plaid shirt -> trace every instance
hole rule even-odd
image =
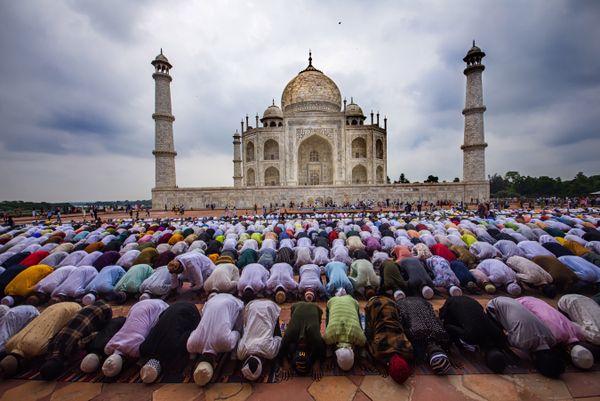
[[[68,356],[78,349],[82,348],[85,344],[93,339],[97,332],[109,322],[112,316],[112,309],[105,301],[96,301],[94,304],[84,307],[53,337],[48,346],[48,352],[49,358],[59,358],[64,356]]]
[[[405,359],[410,360],[413,356],[413,352],[412,345],[406,336],[403,330],[402,321],[397,305],[392,299],[382,296],[378,296],[370,299],[365,307],[365,327],[368,349],[371,355],[377,360],[387,363],[394,354],[399,354]]]

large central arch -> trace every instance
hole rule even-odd
[[[298,148],[298,181],[299,185],[329,185],[333,184],[333,154],[331,144],[325,139],[317,135],[312,135],[304,140]]]

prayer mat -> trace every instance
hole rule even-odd
[[[55,380],[61,382],[139,383],[143,382],[139,375],[142,364],[134,362],[125,358],[122,372],[115,377],[111,378],[104,376],[100,368],[96,373],[87,374],[80,371],[79,366],[84,354],[82,353],[68,362],[65,371]],[[356,355],[355,363],[352,369],[348,371],[343,371],[338,367],[333,354],[328,356],[322,365],[323,376],[340,376],[351,375],[356,376],[379,375],[387,375],[386,369],[379,364],[374,364],[368,357],[365,348]],[[494,373],[487,367],[483,358],[479,353],[460,350],[454,344],[448,354],[453,365],[448,375],[489,374]],[[219,355],[211,383],[235,383],[246,382],[240,371],[242,362],[232,357],[232,352]],[[192,360],[187,356],[183,356],[171,363],[170,368],[162,372],[157,381],[161,383],[193,383],[193,372],[199,360]],[[255,382],[260,383],[276,383],[281,381],[281,368],[277,361],[263,361],[263,373]],[[517,364],[509,364],[503,374],[517,374],[534,373],[535,369],[526,354],[518,350],[513,350],[520,359]],[[27,366],[13,379],[30,380],[42,380],[39,369],[46,358],[42,357],[33,359],[27,362]],[[412,364],[413,374],[418,375],[435,375],[425,361]],[[566,372],[581,372],[566,359],[565,358]],[[280,320],[281,333],[284,333],[288,323]],[[596,363],[590,371],[600,371],[600,363]],[[364,326],[364,314],[361,312],[361,322]]]

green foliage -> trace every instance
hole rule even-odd
[[[423,182],[428,183],[437,183],[439,182],[439,178],[437,176],[429,175],[427,179]]]
[[[407,179],[406,178],[404,173],[401,173],[399,179],[399,183],[407,184],[411,182]]]
[[[54,210],[59,207],[65,210],[73,206],[72,204],[63,202],[63,203],[34,202],[23,201],[4,201],[0,202],[0,212],[4,213],[5,212],[11,213],[18,212],[30,212],[34,209],[38,211],[42,209],[48,211],[49,209]]]
[[[151,201],[149,200],[102,201],[80,202],[63,202],[59,203],[39,202],[20,201],[0,201],[0,213],[7,213],[19,216],[30,215],[34,209],[38,212],[43,209],[46,213],[49,210],[55,211],[59,207],[64,214],[72,208],[76,209],[83,206],[90,207],[94,206],[98,208],[112,207],[116,209],[121,208],[125,208],[126,205],[139,205],[142,207],[151,207]]]
[[[493,174],[489,179],[491,196],[499,198],[508,197],[537,197],[544,196],[573,197],[586,196],[593,192],[600,190],[600,175],[595,175],[587,177],[580,171],[573,180],[562,181],[560,178],[554,178],[546,176],[535,177],[527,176],[521,176],[517,171],[508,171],[503,178],[500,174]]]

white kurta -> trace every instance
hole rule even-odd
[[[330,262],[329,255],[329,251],[327,248],[321,247],[316,247],[313,252],[313,258],[312,262],[315,264],[323,266]]]
[[[298,291],[303,292],[309,289],[313,289],[317,293],[321,295],[325,294],[325,288],[322,283],[321,276],[322,271],[320,267],[314,264],[311,264],[302,266],[299,272],[300,278],[300,282],[298,286]]]
[[[518,279],[534,286],[541,286],[547,284],[552,283],[553,279],[551,275],[535,263],[521,256],[512,256],[507,259],[506,264],[517,273]]]
[[[570,319],[581,327],[585,335],[586,340],[595,345],[600,345],[600,306],[590,298],[579,294],[569,294],[561,297],[558,302],[558,309],[567,314]]]
[[[343,263],[349,266],[352,262],[352,258],[350,258],[349,253],[347,248],[343,246],[337,246],[333,248],[332,247],[331,253],[332,257],[331,257],[330,261],[335,261]]]
[[[53,297],[68,297],[76,299],[84,295],[86,286],[98,275],[98,271],[93,266],[80,266],[73,269],[63,282],[60,283],[54,290],[51,295]]]
[[[40,314],[36,307],[29,305],[20,305],[8,310],[0,320],[0,352],[4,351],[4,347],[7,341],[25,327],[30,322]]]
[[[58,267],[61,268],[64,266],[77,266],[82,259],[89,254],[81,249],[80,251],[76,251],[72,253],[71,253],[67,256],[59,263]]]
[[[282,337],[274,336],[275,325],[279,323],[279,316],[281,309],[273,301],[265,299],[257,299],[248,303],[244,309],[243,316],[243,335],[238,345],[237,354],[238,359],[243,361],[248,357],[252,355],[267,359],[274,359],[278,354],[281,344]]]
[[[532,259],[536,256],[556,256],[547,250],[543,247],[537,242],[533,241],[522,241],[517,244],[527,259]]]
[[[505,264],[501,261],[496,259],[486,259],[479,263],[475,270],[481,271],[489,278],[490,282],[496,286],[500,286],[507,285],[511,283],[516,283],[517,279],[516,273],[512,270]]]
[[[214,296],[205,303],[202,313],[202,317],[198,326],[191,334],[187,342],[187,349],[190,354],[209,354],[216,355],[222,352],[231,352],[236,346],[240,337],[240,319],[244,304],[241,300],[230,294],[221,293]]]
[[[269,271],[263,266],[257,263],[251,263],[244,267],[241,274],[240,278],[238,282],[238,290],[240,297],[246,288],[251,288],[256,295],[261,292],[266,288],[266,284],[269,277]]]
[[[294,279],[293,274],[294,274],[293,269],[291,265],[287,263],[275,263],[271,268],[269,277],[267,281],[267,288],[269,292],[274,293],[278,287],[282,287],[286,292],[291,293],[295,293],[298,285]]]
[[[279,246],[280,249],[285,247],[290,248],[294,248],[295,245],[293,240],[289,238],[285,238],[280,241]]]
[[[139,293],[148,293],[157,296],[161,296],[166,295],[169,291],[171,287],[172,279],[172,274],[168,270],[167,266],[161,266],[154,271],[150,276],[143,281],[139,288]]]
[[[313,246],[312,241],[307,237],[302,237],[297,240],[297,246],[300,247],[305,247],[312,248]]]
[[[178,256],[174,259],[181,263],[183,267],[183,273],[179,276],[184,280],[186,280],[192,283],[191,290],[199,290],[203,288],[204,281],[211,275],[215,267],[214,263],[206,256],[200,253],[194,252],[190,252]],[[177,288],[179,284],[179,277],[174,274],[172,278],[171,288]]]
[[[513,256],[523,256],[523,254],[519,247],[513,241],[507,240],[499,240],[493,245],[502,254],[502,258],[505,260]]]
[[[138,250],[129,250],[119,258],[119,259],[115,264],[120,266],[127,270],[128,269],[132,266],[138,256],[141,252]]]
[[[496,248],[492,245],[486,242],[477,241],[470,246],[469,251],[479,260],[489,259],[491,258],[498,257],[502,256],[501,252]]]
[[[216,266],[213,272],[204,283],[204,290],[207,292],[224,292],[228,293],[236,289],[240,277],[239,270],[236,265],[229,263],[224,263]]]
[[[95,261],[102,255],[102,251],[95,251],[85,256],[81,259],[77,265],[78,266],[92,266]]]
[[[47,276],[42,279],[38,283],[35,288],[35,292],[46,294],[50,294],[71,274],[72,270],[76,269],[76,266],[65,266],[55,270]]]
[[[309,247],[305,246],[299,246],[295,248],[295,252],[296,258],[295,267],[298,268],[306,264],[310,264],[312,263],[312,259],[311,250]]]

